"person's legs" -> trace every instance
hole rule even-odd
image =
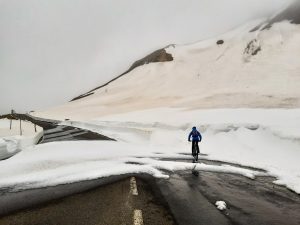
[[[197,152],[199,155],[200,151],[199,148],[198,141],[196,141]]]
[[[194,157],[194,151],[195,141],[193,139],[192,144],[192,154]]]
[[[192,141],[192,154],[194,158],[193,162],[197,162],[198,160],[198,156],[199,150],[198,141]]]

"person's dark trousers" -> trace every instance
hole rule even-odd
[[[193,152],[193,147],[195,143],[196,145],[198,154],[200,151],[199,150],[198,141],[192,141],[192,154]]]

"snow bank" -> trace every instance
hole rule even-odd
[[[222,211],[226,209],[227,207],[227,206],[226,202],[222,201],[216,201],[215,205],[216,205],[218,209]]]
[[[197,125],[203,135],[203,141],[200,145],[201,153],[208,154],[199,158],[230,162],[266,170],[268,175],[277,177],[276,183],[284,185],[300,194],[300,167],[298,162],[300,157],[300,118],[300,109],[286,110],[273,109],[268,110],[262,109],[235,109],[201,110],[194,111],[174,109],[154,109],[124,114],[108,116],[89,121],[65,121],[64,124],[87,129],[107,135],[118,140],[118,142],[95,141],[61,142],[44,144],[27,148],[16,156],[0,163],[0,187],[12,187],[19,189],[47,186],[98,178],[113,175],[132,173],[147,173],[157,177],[167,178],[168,174],[162,171],[191,170],[221,172],[239,174],[253,179],[257,176],[263,176],[267,174],[255,170],[242,168],[234,166],[222,165],[191,164],[192,158],[190,154],[190,145],[187,141],[187,135],[193,125]]]
[[[175,109],[160,108],[104,117],[88,122],[80,122],[72,121],[73,125],[98,132],[104,133],[109,136],[112,136],[118,140],[125,141],[136,144],[141,144],[154,147],[157,146],[168,148],[173,147],[175,152],[189,152],[190,147],[186,140],[190,128],[195,125],[200,128],[203,135],[203,142],[200,144],[201,152],[207,154],[206,159],[219,160],[267,170],[269,174],[277,178],[276,184],[284,185],[300,194],[300,168],[299,164],[300,152],[300,109],[227,109],[205,110],[196,110],[192,111]],[[71,122],[64,122],[70,124]]]
[[[39,132],[31,136],[16,136],[6,137],[0,138],[0,160],[9,158],[10,157],[27,148],[27,147],[35,145],[41,137],[42,136],[42,132]]]
[[[146,173],[159,178],[169,178],[162,170],[172,171],[181,170],[190,170],[194,168],[195,164],[187,162],[161,160],[160,158],[166,158],[170,155],[182,156],[172,148],[167,149],[163,147],[151,147],[119,142],[101,141],[77,141],[75,142],[65,142],[49,143],[30,147],[20,153],[12,158],[0,162],[0,188],[8,188],[16,190],[49,186],[99,178],[114,175],[133,173]],[[198,164],[195,170],[237,173],[252,178],[262,173],[256,171],[228,166],[215,166],[202,164]]]
[[[10,125],[10,121],[6,119],[1,119],[0,122],[0,160],[9,158],[10,157],[16,154],[22,150],[37,143],[37,142],[42,135],[42,128],[41,128],[37,126],[37,132],[35,132],[33,124],[28,122],[22,121],[22,136],[19,135],[20,130],[19,125],[19,121],[15,121],[15,119],[12,123],[12,129],[9,129]]]
[[[14,138],[0,138],[0,160],[8,158],[12,156],[20,151],[18,148],[18,140],[17,140]]]
[[[10,120],[6,119],[0,119],[0,137],[16,136],[20,135],[20,122],[17,120],[12,120],[12,129],[8,129],[10,128]],[[25,136],[30,136],[35,135],[35,131],[34,124],[31,123],[26,121],[22,121],[22,135]],[[42,128],[38,126],[37,127],[37,132],[43,131],[42,130]]]

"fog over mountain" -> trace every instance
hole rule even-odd
[[[12,108],[23,111],[43,108],[63,103],[82,93],[100,85],[126,70],[134,61],[159,48],[172,43],[186,43],[195,42],[227,31],[250,20],[271,16],[291,1],[282,0],[229,0],[225,1],[217,0],[192,0],[188,1],[180,0],[154,0],[150,1],[138,0],[111,1],[107,0],[58,0],[48,1],[26,0],[0,0],[0,113],[6,113]]]

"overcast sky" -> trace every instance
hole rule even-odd
[[[8,112],[12,108],[23,111],[36,110],[64,103],[72,98],[101,84],[125,71],[134,61],[159,48],[172,43],[188,43],[207,38],[227,31],[249,20],[270,15],[286,4],[287,0],[0,0],[0,114]]]

